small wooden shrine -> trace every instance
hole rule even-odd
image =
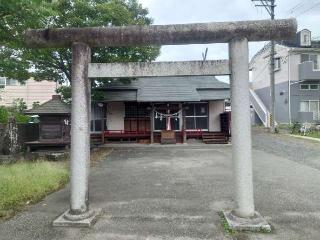
[[[27,142],[25,143],[29,151],[40,148],[47,147],[52,147],[56,148],[60,147],[68,148],[70,144],[70,138],[71,120],[70,122],[71,109],[70,105],[63,102],[60,95],[53,95],[51,100],[48,101],[35,108],[26,111],[26,114],[39,116],[39,138],[37,141]]]

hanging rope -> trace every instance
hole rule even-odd
[[[179,116],[182,111],[182,109],[177,112],[170,114],[172,113],[161,113],[155,110],[154,110],[156,115],[155,118],[165,118],[169,117],[174,118],[180,117]]]

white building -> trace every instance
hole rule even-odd
[[[278,123],[301,122],[316,122],[320,121],[320,41],[311,41],[311,32],[307,28],[297,33],[297,37],[295,41],[289,42],[277,42],[275,45],[275,96],[276,100],[275,119]],[[252,73],[252,80],[251,87],[268,110],[270,105],[270,44],[268,44],[255,55],[252,59],[250,65]]]
[[[36,81],[32,79],[27,80],[24,84],[20,83],[16,80],[12,79],[8,79],[4,77],[0,77],[0,106],[11,106],[14,100],[20,98],[26,102],[28,109],[31,108],[34,102],[39,102],[40,104],[50,100],[52,95],[56,94],[57,83],[52,81]]]

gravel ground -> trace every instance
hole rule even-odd
[[[253,128],[252,138],[253,148],[285,158],[295,162],[309,166],[320,170],[320,142],[313,141],[309,140],[296,138],[283,134],[273,134],[269,133],[265,130],[260,128]]]

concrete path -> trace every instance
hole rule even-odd
[[[295,162],[315,168],[320,170],[320,143],[313,141],[304,139],[300,139],[284,134],[273,134],[267,133],[261,129],[254,127],[252,136],[253,140],[252,142],[254,148],[288,159]]]
[[[320,171],[316,168],[288,158],[259,150],[261,146],[255,142],[255,149],[253,155],[254,162],[255,198],[256,208],[275,228],[272,234],[263,234],[241,233],[233,235],[226,234],[220,223],[218,212],[223,209],[233,208],[232,195],[233,191],[231,157],[231,146],[205,145],[197,146],[159,147],[115,148],[106,160],[102,160],[92,171],[90,182],[90,197],[92,207],[98,207],[103,209],[103,214],[96,224],[92,229],[58,228],[51,227],[52,220],[68,208],[69,193],[67,188],[50,195],[40,203],[29,207],[25,212],[19,214],[14,218],[0,225],[0,239],[21,239],[25,240],[50,239],[68,239],[85,240],[89,239],[132,240],[152,240],[173,239],[180,240],[203,239],[215,239],[219,240],[232,239],[244,240],[249,239],[279,239],[298,240],[319,239],[320,233]],[[270,135],[262,136],[269,139]]]

